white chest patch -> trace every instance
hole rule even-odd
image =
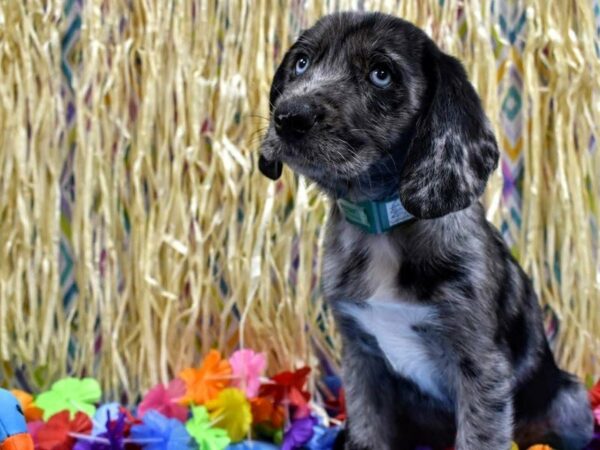
[[[365,332],[373,336],[393,369],[400,375],[412,381],[419,386],[421,390],[441,400],[445,400],[445,396],[440,388],[439,368],[435,364],[426,349],[426,344],[413,327],[418,326],[426,326],[435,322],[435,313],[432,307],[406,303],[375,300],[370,299],[364,307],[352,304],[343,306],[343,311],[354,318]]]
[[[356,230],[350,226],[345,228],[341,238],[348,248],[359,239],[369,252],[369,264],[365,281],[368,283],[368,290],[371,294],[360,307],[353,303],[339,302],[337,306],[341,312],[353,318],[364,331],[374,337],[390,365],[396,373],[417,384],[422,391],[440,400],[447,400],[445,385],[436,362],[427,349],[428,344],[414,327],[435,325],[437,320],[435,307],[412,303],[404,297],[405,293],[398,291],[397,278],[401,263],[400,254],[386,235],[357,236]]]

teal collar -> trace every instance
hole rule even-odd
[[[346,221],[359,227],[370,234],[380,234],[388,231],[397,225],[408,221],[415,217],[408,213],[402,204],[399,197],[395,196],[382,201],[365,201],[356,203],[343,199],[338,199],[337,204],[342,212]]]

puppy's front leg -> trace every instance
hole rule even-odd
[[[460,358],[457,392],[457,431],[456,450],[510,450],[513,431],[513,412],[511,380],[509,365],[505,358],[499,351],[488,348],[480,349],[477,353],[469,352]]]

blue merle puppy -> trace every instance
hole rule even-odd
[[[459,61],[441,51],[421,30],[406,21],[384,14],[342,13],[324,17],[302,34],[285,56],[274,77],[270,95],[271,121],[260,152],[259,169],[272,180],[280,177],[283,163],[316,183],[332,201],[323,266],[323,292],[333,311],[343,338],[343,364],[348,413],[344,448],[355,450],[408,450],[425,443],[439,450],[455,445],[457,450],[508,450],[513,439],[524,449],[534,443],[546,443],[557,449],[581,449],[591,438],[593,420],[586,392],[576,378],[558,368],[545,337],[541,312],[530,281],[509,252],[497,230],[486,219],[479,199],[499,156],[494,136],[479,99]]]

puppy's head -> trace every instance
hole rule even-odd
[[[286,54],[274,77],[270,93],[271,115],[270,126],[262,145],[259,167],[266,176],[274,179],[280,176],[283,163],[314,181],[330,194],[348,196],[358,200],[375,199],[398,191],[406,209],[418,218],[438,217],[467,207],[482,194],[489,175],[497,165],[498,153],[495,140],[476,93],[468,81],[464,68],[456,59],[441,52],[421,30],[401,19],[381,14],[343,13],[325,17],[304,33]]]

